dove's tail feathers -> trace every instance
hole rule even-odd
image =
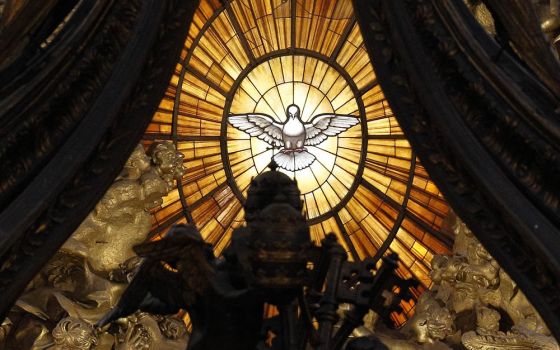
[[[289,171],[293,171],[300,170],[309,166],[315,161],[316,157],[310,153],[306,151],[300,151],[302,152],[279,153],[274,156],[274,160],[278,166]]]

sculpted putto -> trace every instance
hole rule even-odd
[[[460,343],[469,350],[522,348],[533,349],[558,349],[558,345],[552,337],[541,318],[512,280],[500,267],[496,261],[474,236],[465,224],[456,217],[451,227],[456,235],[453,256],[434,256],[431,275],[435,285],[426,298],[421,298],[417,307],[419,315],[425,313],[423,304],[437,302],[444,306],[452,315],[456,315],[454,325],[461,335]],[[513,326],[506,326],[507,323],[499,324],[504,314],[513,322]],[[458,339],[448,339],[448,344],[453,345]],[[475,328],[472,324],[473,319],[477,323]]]
[[[417,342],[422,344],[427,343],[432,343],[444,340],[455,333],[454,316],[449,310],[442,305],[442,303],[434,298],[431,292],[427,291],[419,299],[415,315],[409,322],[407,326],[412,332]]]
[[[419,298],[414,315],[398,333],[389,333],[370,324],[369,327],[375,339],[383,344],[379,349],[401,350],[416,349],[429,349],[433,350],[466,348],[470,350],[523,349],[537,349],[556,350],[560,349],[539,315],[513,281],[475,237],[468,227],[452,213],[446,229],[454,231],[455,239],[452,255],[438,255],[434,256],[430,275],[434,284],[431,290],[427,291]]]
[[[18,301],[0,331],[0,348],[9,350],[42,349],[50,348],[59,350],[68,349],[124,350],[133,349],[163,349],[184,348],[188,339],[187,329],[182,319],[174,316],[162,317],[145,313],[132,315],[119,321],[110,329],[98,329],[93,326],[116,302],[134,274],[139,261],[132,250],[133,245],[146,241],[151,227],[151,217],[150,210],[162,204],[163,199],[174,186],[174,181],[184,175],[183,156],[170,142],[152,144],[145,153],[143,146],[138,145],[127,161],[122,171],[104,196],[68,241],[30,284],[25,293]]]
[[[172,143],[156,143],[151,146],[146,154],[141,144],[136,148],[126,163],[122,172],[95,208],[68,241],[62,248],[83,256],[87,256],[90,266],[96,271],[110,271],[116,269],[127,260],[135,256],[131,247],[142,242],[146,239],[151,226],[151,217],[149,210],[162,204],[162,199],[173,187],[174,179],[181,177],[184,172],[182,167],[183,155],[175,150]]]
[[[82,320],[70,317],[68,317],[60,321],[55,328],[52,333],[55,345],[53,349],[60,350],[72,349],[81,350],[88,350],[98,344],[98,337],[93,326]]]

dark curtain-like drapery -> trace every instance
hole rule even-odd
[[[28,283],[86,217],[117,175],[131,152],[141,138],[163,95],[176,64],[198,1],[174,0],[51,0],[45,1],[7,0],[0,25],[0,318],[1,320]]]
[[[355,0],[357,17],[380,82],[401,125],[426,168],[453,207],[534,304],[556,336],[560,339],[560,260],[559,205],[560,141],[559,67],[538,27],[528,0],[507,1],[486,1],[503,27],[512,47],[503,48],[478,25],[461,0]],[[138,143],[163,94],[178,60],[197,1],[163,0],[51,0],[42,2],[15,0],[8,21],[0,21],[0,296],[1,319],[28,283],[82,221],[114,179],[134,146]]]
[[[400,124],[422,162],[453,208],[469,226],[483,244],[517,283],[545,320],[556,338],[560,339],[560,101],[560,68],[539,26],[531,2],[523,0],[507,1],[490,0],[484,1],[491,10],[502,36],[496,40],[486,33],[471,14],[462,0],[355,0],[355,7],[366,45],[382,87]]]

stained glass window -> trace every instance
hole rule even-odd
[[[403,276],[417,278],[422,284],[421,289],[430,287],[429,264],[434,254],[448,253],[452,238],[440,232],[442,222],[448,211],[447,203],[414,154],[377,82],[374,68],[369,60],[350,1],[318,0],[237,0],[229,1],[203,0],[195,14],[180,60],[166,93],[144,137],[145,144],[158,140],[173,140],[185,157],[186,173],[175,189],[165,199],[161,207],[154,211],[153,235],[163,234],[173,223],[190,222],[195,224],[219,254],[228,243],[233,229],[243,223],[243,202],[251,178],[262,172],[276,155],[300,159],[301,154],[308,153],[314,160],[301,161],[302,166],[281,165],[281,170],[297,180],[303,195],[305,211],[311,225],[312,238],[318,243],[328,232],[335,232],[352,260],[397,251],[402,261],[399,272]],[[300,121],[306,131],[304,139],[290,143],[283,139],[287,135],[290,105],[297,106]],[[322,118],[339,126],[336,132],[331,132],[319,143],[307,142],[313,130],[309,129]],[[241,127],[231,117],[253,125]],[[268,134],[263,131],[268,124],[277,134]],[[403,305],[407,312],[412,306]]]

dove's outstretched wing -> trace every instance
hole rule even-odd
[[[263,114],[258,114],[255,113],[251,114],[230,114],[228,118],[229,123],[236,128],[245,132],[251,136],[256,137],[264,141],[273,146],[283,146],[284,144],[282,134],[282,124],[275,122],[270,116]]]
[[[321,143],[331,136],[335,136],[355,125],[359,123],[359,118],[350,115],[330,114],[321,114],[316,116],[308,123],[304,124],[306,131],[306,136],[305,145],[314,146]]]

